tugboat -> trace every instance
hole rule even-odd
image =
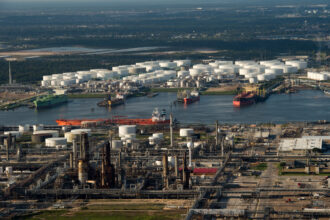
[[[186,90],[182,92],[178,92],[177,97],[177,102],[180,102],[186,104],[190,104],[192,103],[200,100],[200,95],[198,91],[190,91]]]
[[[325,90],[323,91],[325,95],[330,96],[330,90]]]
[[[103,107],[112,107],[124,104],[125,103],[125,99],[123,95],[121,94],[117,94],[115,98],[111,97],[111,95],[108,95],[107,98],[97,104],[98,106]]]
[[[184,104],[190,104],[192,103],[200,100],[200,96],[198,91],[192,91],[188,96],[184,98]]]

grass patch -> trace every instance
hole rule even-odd
[[[256,170],[263,171],[267,169],[267,163],[259,163],[258,165],[252,166],[251,165],[251,169]]]
[[[111,204],[107,205],[91,205],[86,207],[90,210],[163,210],[164,206],[164,204],[124,204],[126,205],[118,204]]]

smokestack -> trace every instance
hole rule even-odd
[[[20,145],[17,150],[17,156],[16,154],[17,158],[17,161],[21,161],[22,159],[22,149]]]
[[[83,160],[79,160],[78,165],[78,179],[80,183],[81,184],[85,184],[88,179],[88,169],[87,165]]]
[[[87,162],[89,161],[89,147],[88,134],[86,133],[82,133],[81,138],[81,145],[82,155],[82,159]]]
[[[168,188],[168,159],[167,154],[164,154],[163,157],[163,171],[164,187],[167,188]]]
[[[176,155],[174,156],[175,164],[175,176],[178,177],[178,159]]]
[[[4,141],[6,142],[4,142],[6,149],[6,158],[8,162],[9,160],[9,149],[11,148],[12,134],[11,136],[10,132]]]
[[[8,61],[9,65],[9,85],[13,84],[12,83],[12,76],[11,69],[11,65],[10,61]]]
[[[218,146],[219,142],[218,128],[218,120],[216,120],[215,128],[216,136],[216,148]]]
[[[115,171],[114,167],[111,163],[111,159],[110,142],[108,141],[103,148],[103,154],[101,170],[101,186],[106,188],[110,188],[115,186]]]
[[[187,168],[186,161],[186,152],[184,153],[183,164],[183,168],[182,173],[183,171],[183,177],[182,181],[183,183],[183,187],[184,189],[188,189],[189,187],[190,172]]]
[[[72,144],[73,144],[72,146],[73,150],[72,148],[73,154],[73,168],[76,168],[77,162],[77,143],[75,138],[74,137]]]
[[[73,152],[70,152],[70,161],[69,159],[70,164],[70,168],[73,168],[73,162],[74,164],[73,159],[74,155],[73,157]]]
[[[173,147],[173,117],[171,112],[170,117],[170,145],[172,149]]]

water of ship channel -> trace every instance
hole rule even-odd
[[[285,123],[291,121],[307,121],[326,120],[330,121],[330,97],[320,91],[310,90],[306,90],[291,94],[275,94],[263,103],[260,103],[242,108],[233,108],[232,103],[233,95],[213,95],[201,96],[201,100],[187,106],[181,104],[171,105],[176,98],[176,93],[161,93],[157,96],[152,98],[146,97],[140,97],[128,99],[125,105],[115,107],[110,110],[96,105],[101,99],[73,99],[68,103],[48,109],[38,110],[38,111],[24,107],[11,111],[0,111],[0,125],[39,124],[56,124],[55,119],[70,119],[107,118],[115,116],[126,116],[129,118],[150,118],[154,108],[158,107],[159,110],[166,109],[167,113],[172,112],[175,118],[181,123],[200,123],[213,124],[217,119],[221,123],[266,123],[270,122],[279,123]]]

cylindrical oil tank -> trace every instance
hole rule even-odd
[[[194,131],[192,128],[181,128],[180,131],[180,137],[188,137],[192,135],[193,135]]]
[[[169,156],[168,158],[168,162],[170,166],[174,166],[175,164],[175,158],[173,156]]]
[[[8,166],[7,168],[6,166],[5,172],[9,175],[11,175],[13,172],[13,167],[12,166]]]
[[[258,81],[256,77],[253,77],[249,78],[249,83],[254,84],[254,83],[258,83]]]
[[[149,142],[150,145],[154,145],[155,143],[155,139],[152,137],[150,137],[148,138]]]
[[[122,145],[122,141],[120,140],[112,140],[112,149],[121,149]]]
[[[131,134],[135,134],[136,132],[136,125],[122,125],[120,126],[119,127],[119,137],[125,137],[125,135]]]
[[[72,132],[71,133],[75,134],[80,135],[83,133],[87,133],[89,137],[91,134],[91,129],[74,129],[70,131]]]
[[[6,135],[12,134],[11,135],[16,137],[17,138],[21,136],[21,133],[18,131],[7,131],[3,133]]]
[[[66,145],[67,143],[67,139],[62,137],[57,137],[55,138],[47,138],[45,141],[45,145],[48,147],[55,147],[59,145]]]
[[[53,137],[52,134],[34,134],[31,136],[32,142],[32,143],[39,144],[44,143],[47,138],[49,138]]]
[[[25,125],[20,125],[19,124],[18,129],[20,133],[24,133],[29,131],[29,127],[28,127]]]
[[[153,136],[153,138],[158,139],[163,139],[163,133],[154,133]]]
[[[77,133],[67,132],[64,134],[64,136],[67,140],[68,143],[72,143],[74,139],[75,140],[78,140],[80,136],[81,135]]]

